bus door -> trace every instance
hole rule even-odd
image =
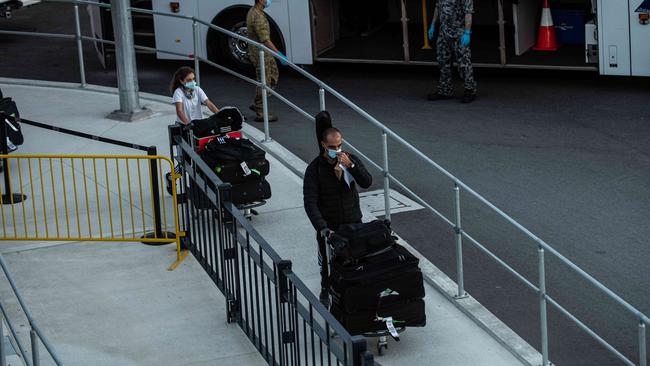
[[[514,41],[515,55],[520,56],[534,46],[538,29],[537,25],[541,6],[541,1],[537,0],[533,1],[526,1],[512,2],[514,33]]]
[[[338,33],[339,26],[338,13],[338,1],[326,0],[311,0],[312,25],[313,33],[312,33],[315,55],[317,56],[333,48],[334,48]]]

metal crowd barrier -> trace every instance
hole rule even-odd
[[[156,245],[176,243],[177,259],[169,268],[175,269],[186,254],[181,250],[178,214],[175,209],[177,202],[176,189],[172,187],[172,202],[167,202],[162,184],[164,170],[175,174],[172,161],[167,157],[157,156],[155,147],[146,147],[61,128],[23,119],[22,123],[111,144],[147,151],[147,155],[63,155],[7,154],[6,145],[1,143],[0,159],[3,168],[4,186],[0,188],[0,240],[29,241],[135,242]],[[0,125],[0,141],[4,141],[6,134],[5,124]],[[0,113],[0,121],[7,117]]]
[[[180,166],[179,193],[185,198],[180,206],[182,230],[186,233],[183,241],[225,297],[227,302],[227,320],[238,324],[269,365],[318,365],[369,366],[376,365],[364,337],[350,335],[320,302],[312,292],[292,270],[292,263],[281,258],[230,200],[230,184],[222,182],[203,161],[188,142],[182,138],[180,126],[170,126],[170,141],[175,160]]]
[[[550,366],[548,343],[547,306],[551,305],[625,364],[631,366],[647,366],[646,337],[646,325],[650,325],[650,318],[626,301],[488,200],[382,123],[333,88],[290,61],[285,61],[290,68],[315,84],[318,88],[320,110],[326,109],[326,98],[327,92],[367,121],[381,133],[382,161],[378,163],[360,151],[347,141],[344,141],[349,149],[382,173],[385,199],[385,217],[390,219],[389,193],[390,183],[394,184],[448,225],[456,243],[457,298],[463,298],[467,296],[464,285],[463,237],[492,260],[537,294],[540,318],[541,353],[543,366]],[[600,291],[634,317],[638,336],[638,364],[632,361],[550,296],[546,288],[546,253],[550,254],[588,283]],[[461,225],[461,214],[460,195],[461,191],[466,193],[503,219],[535,243],[535,247],[530,249],[537,249],[537,284],[531,282],[464,229]],[[444,175],[450,181],[450,191],[454,200],[454,217],[448,218],[403,183],[390,172],[388,143],[389,138],[435,171]],[[197,82],[200,82],[200,70],[201,62],[265,90],[310,121],[314,121],[312,115],[266,85],[263,77],[261,81],[254,80],[205,58],[199,56],[199,26],[224,34],[260,49],[260,75],[264,75],[264,56],[269,54],[278,59],[282,57],[267,47],[240,35],[195,17],[176,14],[169,14],[151,10],[131,7],[129,12],[177,18],[192,22],[194,51],[191,55],[149,47],[135,45],[136,50],[180,56],[194,61]],[[75,34],[6,31],[0,30],[0,34],[67,38],[76,40],[79,62],[81,87],[86,86],[82,40],[108,44],[116,42],[82,35],[79,21],[78,4],[111,8],[109,4],[80,0],[44,0],[48,2],[67,3],[74,4],[75,18]],[[271,141],[270,127],[268,122],[267,93],[262,93],[264,106],[264,125],[265,141]]]

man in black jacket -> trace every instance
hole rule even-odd
[[[306,169],[303,189],[305,210],[317,233],[319,264],[321,268],[321,285],[320,300],[325,306],[329,306],[328,281],[329,274],[325,241],[343,224],[360,223],[362,218],[359,202],[359,195],[357,189],[357,185],[365,189],[372,185],[372,177],[360,161],[354,155],[341,151],[342,141],[342,135],[338,129],[331,127],[323,131],[320,141],[322,154],[315,158]]]

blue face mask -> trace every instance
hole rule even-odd
[[[266,5],[265,3],[265,8],[267,8],[271,6],[272,2],[272,0],[267,0]]]
[[[197,83],[195,81],[191,81],[189,82],[184,84],[184,87],[190,89],[195,89],[197,87]]]
[[[337,158],[337,154],[341,152],[340,148],[339,150],[328,149],[328,156],[332,159],[333,159]]]

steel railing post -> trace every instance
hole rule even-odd
[[[386,131],[382,129],[382,140],[383,162],[383,185],[384,193],[385,215],[385,220],[391,220],[390,203],[390,182],[389,171],[388,148],[388,143]]]
[[[40,364],[39,348],[38,339],[36,332],[32,328],[30,331],[30,335],[32,354],[32,365],[35,366],[39,366]]]
[[[81,87],[86,87],[87,85],[85,73],[85,69],[83,51],[82,36],[80,26],[80,21],[78,4],[74,4],[75,20],[75,24],[76,40],[78,53],[79,63],[80,77],[80,81]]]
[[[265,137],[264,141],[266,142],[271,141],[269,127],[268,103],[267,86],[266,79],[265,56],[265,52],[260,49],[259,54],[260,80],[261,86],[263,109],[264,129]]]
[[[374,366],[374,357],[372,353],[367,350],[367,341],[365,337],[361,336],[354,336],[351,338],[352,348],[351,346],[352,352],[351,362],[350,366]]]
[[[197,19],[193,19],[192,28],[193,26],[193,54],[195,74],[195,80],[197,84],[200,84],[200,61],[198,53],[200,48],[199,43],[199,33],[198,24],[196,20]]]
[[[539,295],[540,317],[540,325],[542,349],[542,360],[543,358],[542,366],[549,366],[548,347],[548,339],[547,316],[546,286],[545,275],[545,260],[544,256],[545,252],[543,248],[539,245],[538,250],[538,260],[539,282]]]
[[[460,196],[460,192],[458,184],[455,181],[454,186],[454,201],[455,223],[454,230],[455,234],[456,254],[457,278],[457,282],[458,290],[456,298],[463,298],[467,295],[464,289],[464,269],[463,258],[462,235],[461,217]]]
[[[640,319],[638,328],[639,348],[639,366],[647,366],[647,361],[646,338],[646,327],[643,319]]]
[[[4,322],[3,317],[0,317],[0,366],[6,366],[6,355],[5,344],[4,337],[5,339],[4,330]]]
[[[325,91],[322,87],[320,88],[319,89],[319,103],[320,111],[322,111],[326,110]]]

